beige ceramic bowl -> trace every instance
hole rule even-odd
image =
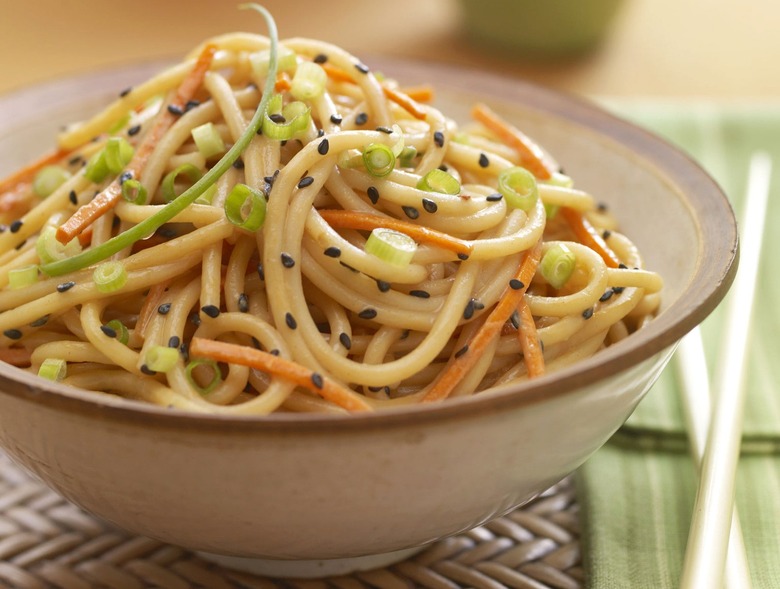
[[[667,362],[676,342],[715,307],[729,286],[736,268],[737,235],[732,211],[718,187],[694,162],[662,141],[583,102],[512,80],[418,65],[372,61],[372,65],[410,84],[431,80],[438,88],[437,104],[462,121],[474,99],[485,100],[549,148],[578,183],[608,203],[646,256],[648,265],[665,278],[663,312],[647,329],[571,368],[528,384],[441,404],[374,415],[335,417],[285,415],[266,418],[213,417],[170,411],[120,399],[106,399],[46,382],[11,366],[0,366],[0,443],[9,454],[74,503],[130,531],[202,551],[236,556],[286,560],[337,559],[400,552],[470,528],[513,509],[573,471],[604,443],[627,418]],[[54,83],[0,99],[0,164],[6,171],[47,148],[49,134],[63,122],[84,116],[128,84],[149,74],[148,66]],[[293,562],[287,572],[312,574]]]

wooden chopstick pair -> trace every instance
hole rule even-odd
[[[756,152],[751,157],[745,207],[741,227],[740,266],[732,289],[728,296],[723,344],[714,385],[711,404],[708,372],[700,333],[698,327],[682,340],[676,355],[692,453],[699,467],[700,478],[680,583],[681,589],[720,589],[725,586],[729,589],[746,589],[751,587],[750,575],[734,499],[736,473],[740,450],[744,406],[747,351],[770,184],[772,161],[766,152]]]

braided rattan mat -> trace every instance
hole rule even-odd
[[[143,589],[151,587],[169,589],[234,589],[287,587],[314,588],[337,587],[347,589],[373,588],[388,589],[419,587],[448,589],[457,587],[540,589],[578,589],[584,576],[580,564],[577,507],[571,482],[564,481],[530,504],[490,523],[433,545],[409,560],[382,569],[340,577],[313,581],[274,580],[229,570],[204,561],[190,551],[145,538],[132,536],[91,517],[31,477],[0,453],[0,587],[19,589],[83,589],[96,588]]]

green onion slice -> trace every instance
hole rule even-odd
[[[295,99],[303,101],[309,101],[318,97],[323,94],[327,80],[327,75],[324,69],[319,65],[313,62],[305,61],[297,65],[295,73],[291,82],[290,92]]]
[[[237,184],[232,189],[228,195],[225,202],[225,213],[227,218],[232,224],[248,231],[256,231],[263,225],[266,214],[266,201],[263,193],[244,184]]]
[[[198,393],[202,395],[207,395],[213,391],[222,381],[222,374],[217,362],[211,359],[195,359],[190,361],[185,370],[186,376],[189,382]],[[205,386],[201,385],[199,381],[201,379],[209,379]],[[200,378],[196,381],[196,370]]]
[[[218,162],[204,174],[202,178],[162,209],[131,228],[99,245],[67,259],[45,263],[40,269],[49,276],[57,276],[76,271],[106,259],[139,240],[151,235],[159,228],[189,206],[220,178],[231,167],[255,136],[263,123],[269,99],[273,94],[277,71],[278,33],[274,19],[267,9],[254,3],[241,5],[241,8],[254,10],[262,15],[266,22],[270,41],[270,60],[269,71],[260,102],[252,119],[241,136]]]
[[[395,166],[396,157],[391,148],[386,145],[379,143],[372,143],[365,148],[362,155],[364,165],[368,173],[375,177],[384,177],[390,174],[393,170]]]
[[[97,184],[101,183],[108,176],[109,172],[105,159],[105,155],[104,150],[100,150],[89,159],[85,168],[84,175],[91,182]]]
[[[180,356],[178,349],[160,345],[154,345],[149,347],[144,356],[144,364],[150,369],[156,372],[168,372],[175,367]]]
[[[216,127],[211,121],[195,128],[191,130],[191,135],[201,155],[206,159],[225,152],[226,148],[223,140],[219,132]]]
[[[504,197],[508,206],[528,211],[532,209],[538,198],[538,187],[534,175],[529,171],[522,167],[517,166],[500,171],[498,178],[498,189]]]
[[[121,191],[123,199],[131,204],[142,205],[146,204],[148,199],[148,190],[143,186],[139,180],[133,179],[128,179],[123,182],[121,186]]]
[[[106,165],[110,173],[115,174],[119,174],[130,161],[134,154],[134,148],[124,138],[118,137],[111,137],[108,140],[104,149],[104,156]]]
[[[176,182],[179,176],[183,174],[189,181],[191,186],[195,184],[203,175],[200,169],[191,164],[182,164],[165,176],[161,184],[162,195],[164,200],[169,203],[173,201],[179,196],[176,192]]]
[[[270,62],[270,50],[266,49],[250,54],[249,59],[253,69],[254,73],[258,76],[262,77],[268,74]],[[284,46],[278,47],[278,71],[294,71],[297,65],[297,58],[295,52]]]
[[[36,283],[38,280],[38,265],[28,265],[23,267],[13,269],[8,272],[9,287],[12,289],[17,289],[26,287]]]
[[[414,167],[414,160],[417,155],[417,149],[413,146],[407,146],[403,148],[398,157],[399,163],[401,167],[406,168]]]
[[[542,258],[539,267],[541,274],[550,285],[557,289],[559,289],[564,286],[571,276],[576,266],[576,256],[566,245],[558,243],[549,248]]]
[[[126,283],[128,278],[126,269],[123,263],[119,261],[107,261],[98,265],[93,272],[93,280],[99,292],[104,293],[109,293],[114,292],[122,288]]]
[[[59,166],[54,165],[50,166],[46,166],[39,170],[35,176],[32,185],[33,192],[39,197],[44,198],[50,195],[71,177],[71,173]]]
[[[285,141],[291,139],[298,133],[307,129],[311,120],[311,108],[298,100],[282,107],[282,97],[279,93],[270,99],[262,126],[262,131],[264,135],[273,140]]]
[[[123,323],[117,319],[113,319],[106,324],[106,327],[111,328],[116,334],[116,340],[125,345],[127,345],[129,341],[129,331]]]
[[[64,359],[50,358],[46,358],[42,363],[38,371],[38,376],[57,382],[61,381],[67,376],[67,364]]]
[[[399,267],[406,267],[411,261],[417,249],[417,244],[412,238],[405,234],[397,231],[385,228],[375,228],[371,233],[366,242],[365,251],[392,265]]]
[[[436,168],[430,171],[418,181],[417,186],[418,189],[430,192],[435,192],[452,195],[456,195],[460,193],[461,187],[457,179],[445,171]]]
[[[56,235],[56,228],[50,225],[46,225],[42,230],[36,242],[36,251],[42,264],[46,265],[66,260],[78,254],[82,249],[77,237],[64,245],[57,240]]]

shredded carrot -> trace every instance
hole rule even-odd
[[[518,331],[518,336],[523,353],[523,357],[529,378],[533,378],[541,376],[545,373],[545,365],[542,347],[538,338],[536,327],[531,311],[524,297],[520,297],[517,310],[520,321],[520,325]]]
[[[462,256],[469,256],[472,250],[472,245],[468,242],[442,232],[401,220],[357,211],[347,210],[324,209],[318,211],[322,218],[334,228],[344,228],[370,231],[377,228],[385,228],[404,233],[416,241],[430,244],[453,252]]]
[[[280,93],[280,92],[289,91],[291,88],[291,80],[289,76],[286,72],[281,72],[277,77],[275,85],[275,92]]]
[[[327,62],[320,64],[325,71],[328,77],[337,82],[355,83],[354,78],[346,71]]]
[[[438,376],[431,387],[423,398],[423,402],[439,401],[448,397],[457,385],[474,366],[485,350],[489,343],[499,336],[504,325],[516,309],[535,273],[541,256],[541,239],[532,249],[527,252],[515,275],[514,280],[520,280],[520,288],[507,287],[496,305],[490,313],[484,323],[471,338],[465,348],[458,351],[445,369]]]
[[[81,207],[62,225],[57,229],[56,238],[62,243],[67,243],[98,218],[114,207],[121,197],[121,186],[119,177],[89,202]],[[177,115],[164,108],[157,117],[154,125],[141,142],[126,169],[135,179],[139,178],[157,144],[165,133],[177,119]],[[217,48],[214,44],[208,44],[200,55],[193,68],[181,83],[170,105],[183,110],[187,102],[191,100],[201,85],[206,73],[210,68]]]
[[[91,243],[93,231],[91,226],[88,227],[78,235],[78,239],[79,243],[82,247],[87,247]]]
[[[9,191],[19,184],[31,181],[37,172],[45,166],[55,164],[61,161],[68,156],[72,152],[65,150],[59,149],[46,154],[35,161],[14,172],[0,181],[0,194]]]
[[[473,118],[499,137],[498,138],[516,151],[520,158],[521,164],[534,174],[538,179],[549,179],[556,170],[556,166],[538,145],[521,131],[500,117],[486,105],[482,103],[476,103],[471,112]]]
[[[426,117],[426,112],[421,108],[419,104],[408,95],[399,90],[393,89],[386,85],[383,85],[383,90],[386,97],[396,103],[413,116],[419,120],[424,120]]]
[[[407,96],[411,99],[418,102],[431,102],[435,96],[434,88],[430,85],[420,85],[416,86],[406,87],[399,89],[399,92]]]
[[[2,361],[17,367],[25,367],[31,365],[31,352],[25,348],[0,348],[0,361]]]
[[[619,257],[615,253],[608,245],[599,232],[588,220],[582,213],[569,207],[561,207],[559,211],[579,241],[592,249],[602,257],[608,267],[615,268],[619,267],[621,263]]]
[[[300,364],[251,347],[195,337],[191,341],[189,347],[190,355],[210,358],[217,361],[247,366],[292,382],[349,411],[369,411],[373,408],[356,393],[342,386],[326,376],[316,373]]]

